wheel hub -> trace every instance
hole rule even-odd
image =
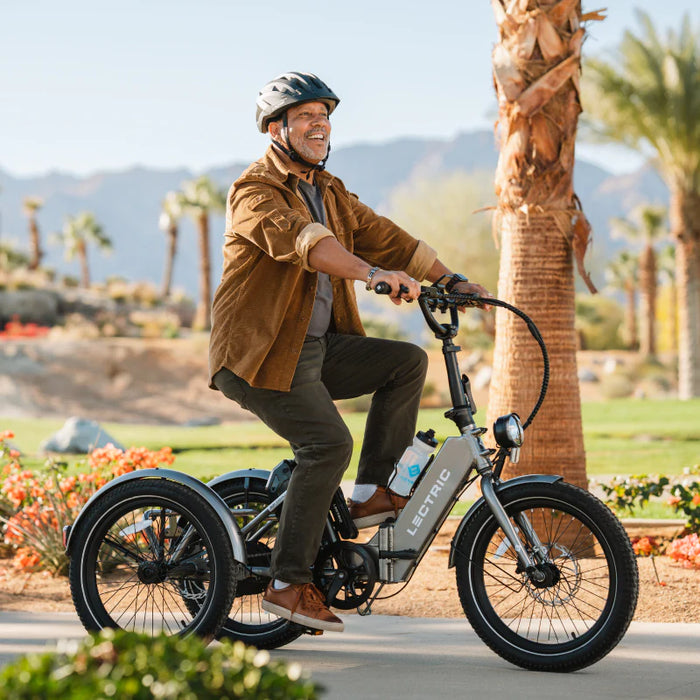
[[[550,588],[559,583],[561,576],[558,567],[551,563],[548,562],[536,565],[534,571],[530,573],[529,581],[532,586],[539,589]]]
[[[160,563],[149,561],[147,562],[141,562],[138,567],[137,574],[140,581],[145,584],[151,584],[162,583],[166,578],[166,567]]]

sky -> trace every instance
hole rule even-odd
[[[70,0],[0,0],[0,168],[14,176],[29,176],[55,170],[82,175],[102,170],[120,170],[137,165],[159,168],[186,167],[195,171],[235,162],[248,162],[260,156],[268,140],[255,127],[255,99],[261,86],[283,71],[300,70],[317,73],[342,99],[332,121],[334,148],[414,136],[449,139],[461,132],[493,126],[496,108],[491,76],[491,52],[497,36],[490,0],[357,0],[308,3],[291,0],[121,0],[117,2]],[[606,21],[589,23],[584,56],[594,56],[613,49],[627,28],[637,29],[634,8],[648,12],[660,30],[677,27],[687,11],[697,26],[700,10],[697,0],[584,0],[584,12],[608,6]],[[619,173],[639,166],[639,160],[619,151],[580,144],[578,153]]]

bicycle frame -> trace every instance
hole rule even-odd
[[[457,355],[461,348],[453,343],[459,325],[456,306],[450,306],[450,324],[440,324],[434,316],[435,307],[439,308],[439,296],[431,308],[431,287],[423,290],[428,293],[418,300],[427,324],[442,342],[452,407],[445,415],[456,423],[461,435],[447,438],[422,475],[408,502],[395,522],[384,523],[364,546],[373,550],[378,564],[378,580],[382,583],[397,583],[409,580],[454,506],[468,486],[479,476],[482,495],[517,554],[520,566],[537,578],[536,563],[546,558],[546,552],[526,518],[521,515],[516,528],[509,519],[497,495],[500,469],[495,469],[490,457],[496,451],[485,447],[480,437],[487,429],[476,426],[473,417],[475,409],[469,388],[468,378],[460,376]],[[252,534],[282,504],[286,495],[285,490],[253,518],[242,530],[242,536],[255,538],[259,533]],[[522,544],[518,529],[525,535],[539,561],[535,561]],[[235,472],[218,478],[213,484],[242,476],[245,472]],[[326,529],[332,543],[339,540],[329,519]],[[262,567],[251,567],[253,573],[269,575],[269,571]],[[517,480],[539,480],[542,475],[528,475]]]

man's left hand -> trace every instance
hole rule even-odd
[[[494,297],[491,293],[478,283],[466,282],[459,282],[454,286],[453,291],[465,294],[475,294],[482,297]],[[487,311],[493,308],[489,305],[484,303],[479,303],[478,307]],[[467,310],[464,306],[458,309],[463,313]]]

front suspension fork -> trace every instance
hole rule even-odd
[[[535,562],[523,545],[516,528],[510,520],[495,491],[492,474],[488,473],[482,475],[480,483],[482,494],[507,539],[516,551],[521,570],[528,572],[536,581],[545,574],[537,569],[537,564],[546,561],[546,549],[540,541],[527,517],[521,513],[517,518],[518,524],[526,539],[532,546],[541,562]]]

